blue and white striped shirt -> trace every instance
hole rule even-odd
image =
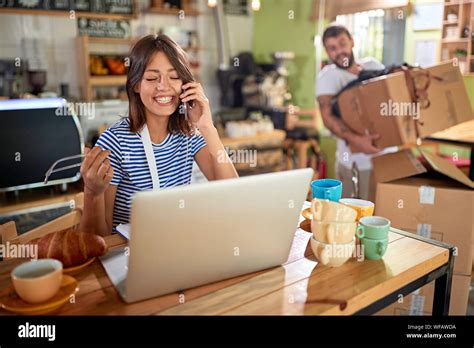
[[[145,153],[140,134],[131,132],[129,128],[129,119],[125,118],[103,132],[96,144],[105,150],[112,150],[109,159],[114,172],[111,184],[117,186],[113,215],[113,226],[123,223],[129,223],[132,198],[135,192],[153,189],[152,181]],[[160,188],[164,188],[190,184],[192,168],[195,154],[206,145],[204,138],[200,135],[189,137],[182,133],[174,134],[169,133],[165,140],[159,144],[152,144],[156,161],[160,184]]]

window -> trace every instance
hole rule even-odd
[[[373,57],[382,62],[383,61],[384,37],[384,19],[385,11],[380,9],[345,15],[340,15],[336,17],[336,22],[345,25],[353,35],[354,41],[354,54],[356,58]]]
[[[401,8],[391,8],[384,10],[380,9],[362,12],[346,15],[340,15],[336,17],[336,22],[340,23],[346,26],[353,35],[355,44],[354,51],[355,58],[373,57],[382,62],[385,66],[402,64],[404,60],[405,32],[405,16],[400,16]]]

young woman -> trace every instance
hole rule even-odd
[[[92,150],[86,149],[87,154],[81,166],[81,172],[84,182],[84,210],[80,227],[84,231],[90,231],[102,235],[110,234],[116,224],[129,222],[132,197],[135,192],[152,189],[161,189],[190,183],[192,167],[194,159],[208,180],[234,178],[238,176],[234,167],[227,155],[213,123],[209,102],[204,93],[202,86],[194,80],[185,53],[175,42],[165,35],[149,35],[138,41],[131,51],[126,87],[129,103],[128,117],[121,120],[103,133]],[[187,118],[184,111],[187,107]]]

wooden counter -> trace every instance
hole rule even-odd
[[[393,228],[389,235],[389,247],[382,260],[376,261],[352,259],[339,268],[330,268],[317,264],[309,244],[311,234],[297,228],[287,263],[281,266],[237,277],[187,290],[182,293],[174,293],[132,304],[124,303],[107,276],[100,262],[96,261],[90,266],[74,275],[79,281],[80,289],[76,296],[74,304],[68,303],[58,310],[57,314],[68,315],[186,315],[191,314],[208,315],[221,314],[230,315],[257,314],[296,315],[327,315],[368,314],[373,313],[395,301],[399,294],[406,295],[430,281],[436,279],[435,303],[434,314],[448,314],[454,248],[445,244],[428,240]],[[13,267],[23,261],[17,260],[11,260],[0,263],[0,290],[10,285],[10,273]],[[108,245],[113,248],[124,246],[127,242],[118,234],[106,238]],[[10,313],[0,310],[2,316]]]
[[[275,129],[270,133],[263,134],[259,134],[254,136],[240,137],[236,138],[226,137],[222,137],[221,140],[224,146],[228,146],[234,148],[244,146],[252,146],[252,147],[265,145],[263,146],[282,146],[284,140],[286,136],[286,132],[282,130]]]

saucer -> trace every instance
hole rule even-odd
[[[305,209],[304,209],[301,214],[305,219],[307,219],[311,220],[312,218],[311,208],[309,207]]]
[[[299,227],[303,230],[307,232],[312,232],[311,229],[311,220],[305,219],[307,220],[303,220],[300,224]]]
[[[63,275],[61,286],[59,290],[50,300],[37,304],[31,304],[21,299],[16,293],[12,285],[7,288],[0,293],[0,307],[11,312],[23,315],[42,315],[54,311],[69,301],[71,295],[75,294],[79,289],[77,280],[71,276]]]
[[[84,268],[93,263],[96,259],[96,257],[93,257],[84,263],[79,265],[63,269],[63,273],[67,274],[70,273],[78,271]]]

